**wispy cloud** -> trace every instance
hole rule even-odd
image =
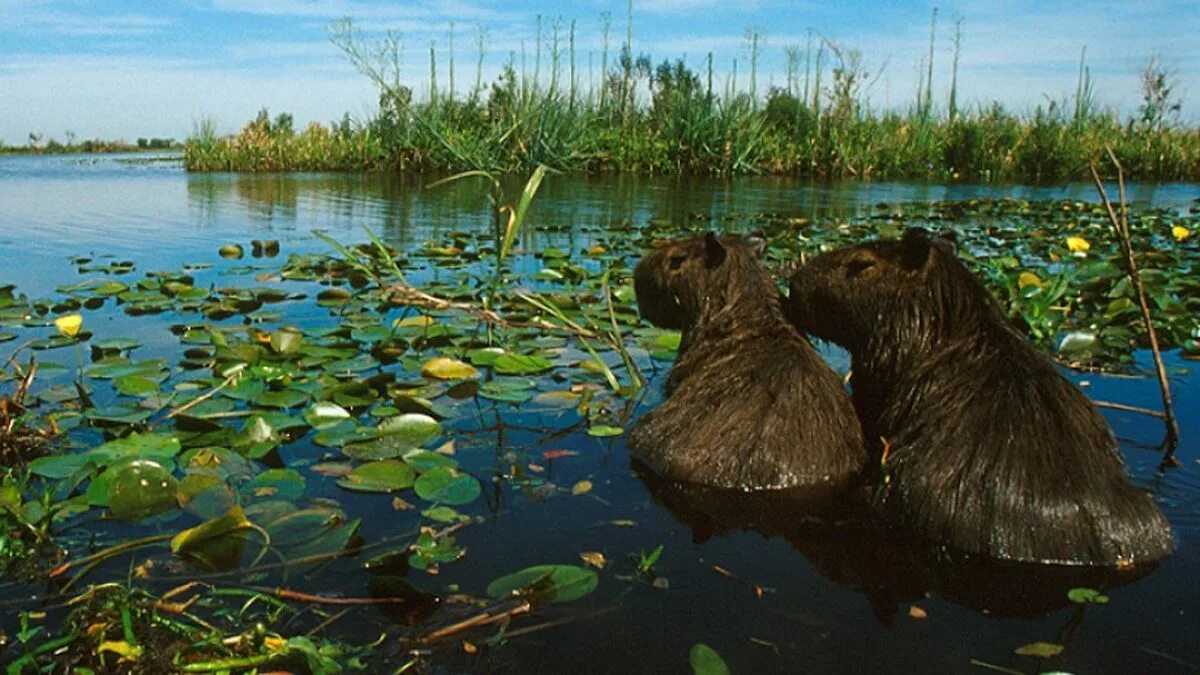
[[[65,36],[134,36],[158,33],[170,25],[172,21],[162,17],[132,13],[112,15],[95,15],[47,8],[39,5],[26,5],[16,12],[10,8],[2,12],[4,18],[0,18],[0,31],[13,32],[43,33]]]

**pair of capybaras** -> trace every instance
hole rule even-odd
[[[667,479],[740,490],[757,490],[860,485],[879,514],[932,540],[963,552],[1001,559],[1071,564],[1120,566],[1167,557],[1175,544],[1170,525],[1150,495],[1129,483],[1111,429],[1089,400],[1013,327],[991,294],[958,260],[951,244],[914,227],[898,241],[876,241],[819,255],[791,277],[789,296],[783,299],[759,263],[766,244],[761,238],[707,235],[668,242],[638,262],[634,284],[642,316],[655,324],[683,331],[678,357],[667,377],[665,401],[638,421],[629,438],[633,454]],[[804,333],[842,345],[851,353],[851,394],[805,338]]]

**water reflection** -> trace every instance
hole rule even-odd
[[[1158,565],[1148,564],[1125,570],[1076,566],[1044,565],[987,560],[949,553],[875,519],[853,494],[825,489],[795,491],[739,492],[665,482],[634,460],[635,470],[654,500],[690,529],[694,543],[699,544],[724,533],[746,531],[784,539],[828,580],[850,587],[865,597],[881,624],[891,624],[903,607],[932,594],[972,610],[1000,617],[1041,618],[1071,605],[1067,592],[1074,588],[1115,589],[1149,575]]]

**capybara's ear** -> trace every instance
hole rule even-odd
[[[747,236],[746,240],[750,247],[752,252],[757,259],[762,259],[766,251],[767,245],[765,234],[761,231],[757,231]]]
[[[924,267],[929,257],[932,246],[927,230],[917,227],[907,229],[900,242],[901,263],[909,270],[915,270]]]
[[[953,229],[945,228],[940,230],[937,236],[940,243],[943,244],[944,249],[951,253],[956,253],[958,246],[958,234]]]
[[[709,231],[705,236],[705,253],[706,267],[712,269],[719,266],[724,262],[726,255],[725,247],[721,243],[718,238],[713,232]]]

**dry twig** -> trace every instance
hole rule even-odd
[[[1136,290],[1143,323],[1148,335],[1163,403],[1163,416],[1166,432],[1163,444],[1165,449],[1161,468],[1179,466],[1174,454],[1179,438],[1179,427],[1173,412],[1170,388],[1155,329],[1152,322],[1147,296],[1139,272],[1134,251],[1129,225],[1123,168],[1110,147],[1106,144],[1107,155],[1117,170],[1121,211],[1118,215],[1104,187],[1095,164],[1091,164],[1091,173],[1110,221],[1119,239],[1125,259],[1127,273]]]

